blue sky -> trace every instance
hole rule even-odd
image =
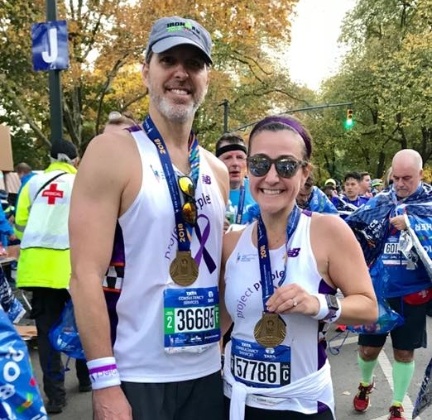
[[[338,45],[337,40],[340,34],[340,28],[344,15],[355,6],[356,0],[300,0],[297,6],[297,15],[294,19],[292,30],[292,43],[283,60],[289,69],[291,77],[294,81],[306,85],[312,89],[317,90],[322,81],[337,71],[343,51]]]

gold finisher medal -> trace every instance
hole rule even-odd
[[[198,266],[195,261],[192,257],[190,251],[177,251],[177,255],[170,265],[170,275],[175,283],[181,286],[190,286],[197,280],[199,271]]]
[[[259,320],[254,329],[254,337],[258,343],[265,347],[276,347],[282,343],[286,336],[286,326],[284,322],[278,314],[273,313],[263,312],[262,318]]]

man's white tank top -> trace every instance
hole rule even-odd
[[[220,369],[220,352],[218,342],[214,343],[201,353],[180,352],[169,355],[164,349],[164,329],[167,323],[166,308],[164,313],[164,295],[167,290],[174,293],[186,290],[217,288],[220,268],[223,231],[224,201],[214,174],[205,158],[204,153],[200,153],[200,166],[198,182],[195,195],[198,211],[198,229],[193,229],[191,241],[192,256],[199,265],[199,276],[193,285],[187,288],[183,288],[175,284],[170,277],[170,265],[178,249],[175,231],[175,222],[173,206],[167,183],[156,148],[143,131],[132,132],[141,157],[142,169],[142,182],[140,190],[132,205],[118,220],[123,233],[125,253],[125,268],[123,286],[117,306],[118,322],[114,352],[120,376],[122,381],[157,383],[188,380],[205,376],[213,373]]]
[[[261,318],[263,310],[262,288],[260,282],[260,272],[257,248],[252,241],[252,234],[255,222],[246,228],[226,264],[225,275],[226,288],[224,301],[234,323],[230,353],[225,363],[231,363],[231,370],[238,381],[250,386],[251,382],[247,383],[255,377],[256,383],[251,386],[259,387],[260,380],[266,380],[265,369],[269,369],[269,365],[265,363],[259,380],[259,363],[255,371],[245,372],[253,365],[242,360],[242,355],[249,356],[260,353],[263,361],[270,360],[278,351],[276,347],[272,353],[254,348],[257,344],[254,335],[254,327]],[[281,386],[287,385],[318,371],[325,363],[327,359],[324,343],[321,335],[322,325],[311,317],[299,314],[281,315],[286,325],[286,337],[279,348],[291,348],[281,356],[282,361],[273,365],[280,369]],[[302,213],[297,227],[287,245],[275,250],[270,250],[273,285],[276,289],[284,278],[285,262],[287,273],[282,285],[297,283],[309,293],[336,293],[324,281],[319,273],[310,242],[310,213]],[[291,410],[307,413],[314,413],[323,409],[321,405],[306,399],[291,398],[287,394],[286,399],[278,397],[276,406],[263,401],[262,405],[258,400],[247,404],[258,408],[280,410]],[[326,401],[319,401],[331,408],[333,402],[332,385],[330,381]],[[272,378],[279,381],[279,371]],[[225,385],[225,393],[231,396]],[[264,387],[272,386],[269,381]]]

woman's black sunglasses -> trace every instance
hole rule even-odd
[[[192,180],[187,176],[182,176],[178,178],[178,183],[179,187],[185,198],[185,202],[182,207],[182,214],[185,222],[191,225],[195,225],[197,220],[197,208],[194,196],[195,196],[195,187]]]
[[[284,178],[289,178],[293,177],[296,173],[299,167],[303,167],[307,166],[308,162],[300,160],[297,160],[289,156],[280,156],[276,159],[272,159],[268,156],[264,154],[259,154],[252,156],[248,157],[247,161],[249,170],[252,175],[258,177],[262,177],[266,175],[269,171],[273,163],[274,164],[278,175]]]

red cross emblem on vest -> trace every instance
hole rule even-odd
[[[59,198],[63,198],[64,192],[60,190],[57,189],[58,184],[57,183],[54,183],[50,184],[49,188],[43,191],[42,196],[43,197],[48,197],[48,204],[51,205],[55,205],[55,200]]]

